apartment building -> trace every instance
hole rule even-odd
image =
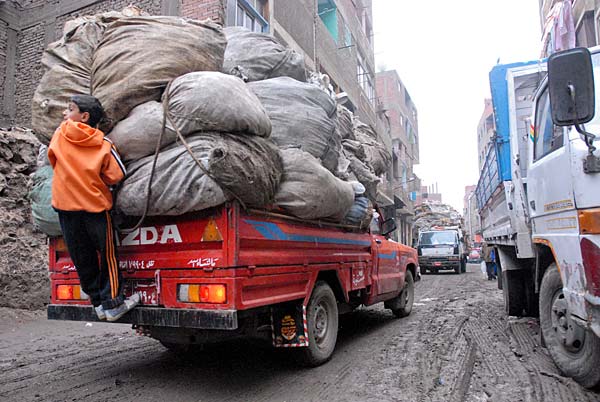
[[[376,73],[376,90],[379,102],[379,111],[388,123],[392,145],[392,165],[387,177],[393,185],[394,200],[396,208],[396,218],[399,225],[402,242],[410,241],[412,234],[412,219],[414,215],[414,205],[417,191],[420,187],[420,180],[414,173],[414,165],[419,164],[419,151],[418,118],[417,110],[407,89],[402,82],[398,74],[395,70]]]
[[[493,105],[492,100],[488,98],[484,100],[484,108],[477,127],[478,161],[478,165],[479,171],[481,171],[486,158],[487,153],[491,145],[493,145],[492,140],[495,128]]]

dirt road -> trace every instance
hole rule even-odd
[[[286,351],[274,350],[254,342],[238,341],[212,346],[197,354],[180,357],[166,350],[157,341],[135,335],[128,325],[100,324],[46,321],[43,312],[32,313],[18,310],[0,309],[0,401],[21,401],[235,401],[428,401],[511,402],[524,401],[573,402],[600,401],[600,395],[588,392],[572,381],[559,375],[545,349],[539,346],[539,325],[532,319],[505,318],[502,312],[502,299],[495,282],[486,281],[475,266],[470,266],[467,274],[426,275],[417,285],[413,315],[403,319],[395,319],[390,312],[379,306],[361,309],[342,318],[338,344],[333,359],[325,365],[311,370],[295,367]]]

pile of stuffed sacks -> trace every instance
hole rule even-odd
[[[130,7],[120,12],[111,12],[67,21],[61,40],[49,45],[42,58],[45,73],[34,95],[32,107],[32,129],[42,143],[47,144],[62,119],[62,112],[73,94],[91,94],[101,101],[107,115],[99,127],[114,142],[129,172],[117,191],[115,207],[118,212],[130,216],[178,215],[214,207],[236,199],[245,207],[276,211],[307,220],[323,220],[364,228],[368,227],[381,175],[387,170],[391,157],[373,129],[356,118],[350,110],[338,104],[323,75],[307,72],[302,55],[282,45],[272,36],[236,27],[222,28],[208,20],[203,22],[178,17],[148,16],[136,8]],[[47,163],[35,172],[32,209],[45,219],[34,222],[47,235],[61,234],[57,219],[48,201],[53,171]]]

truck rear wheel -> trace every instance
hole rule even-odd
[[[301,364],[308,366],[313,367],[323,364],[331,358],[336,344],[338,329],[338,314],[337,301],[333,292],[329,285],[323,281],[318,281],[314,288],[308,304],[307,311],[308,337],[309,346],[298,350],[298,357]]]
[[[540,323],[543,337],[547,347],[556,365],[563,374],[572,378],[586,388],[598,388],[600,384],[600,338],[596,337],[594,333],[576,324],[571,318],[563,292],[563,285],[557,266],[554,262],[548,268],[543,277],[540,292],[539,308],[540,312]]]
[[[524,279],[521,271],[509,270],[511,271],[502,271],[502,286],[505,309],[506,313],[511,316],[522,316],[527,304],[527,300],[525,292]]]
[[[400,318],[408,316],[411,313],[414,301],[414,279],[411,271],[406,270],[406,274],[405,283],[404,287],[399,295],[395,298],[384,303],[386,308],[389,308],[396,317]]]

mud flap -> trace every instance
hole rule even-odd
[[[272,338],[274,347],[304,347],[308,346],[308,339],[307,335],[308,331],[306,309],[300,300],[295,302],[284,303],[271,307]]]

